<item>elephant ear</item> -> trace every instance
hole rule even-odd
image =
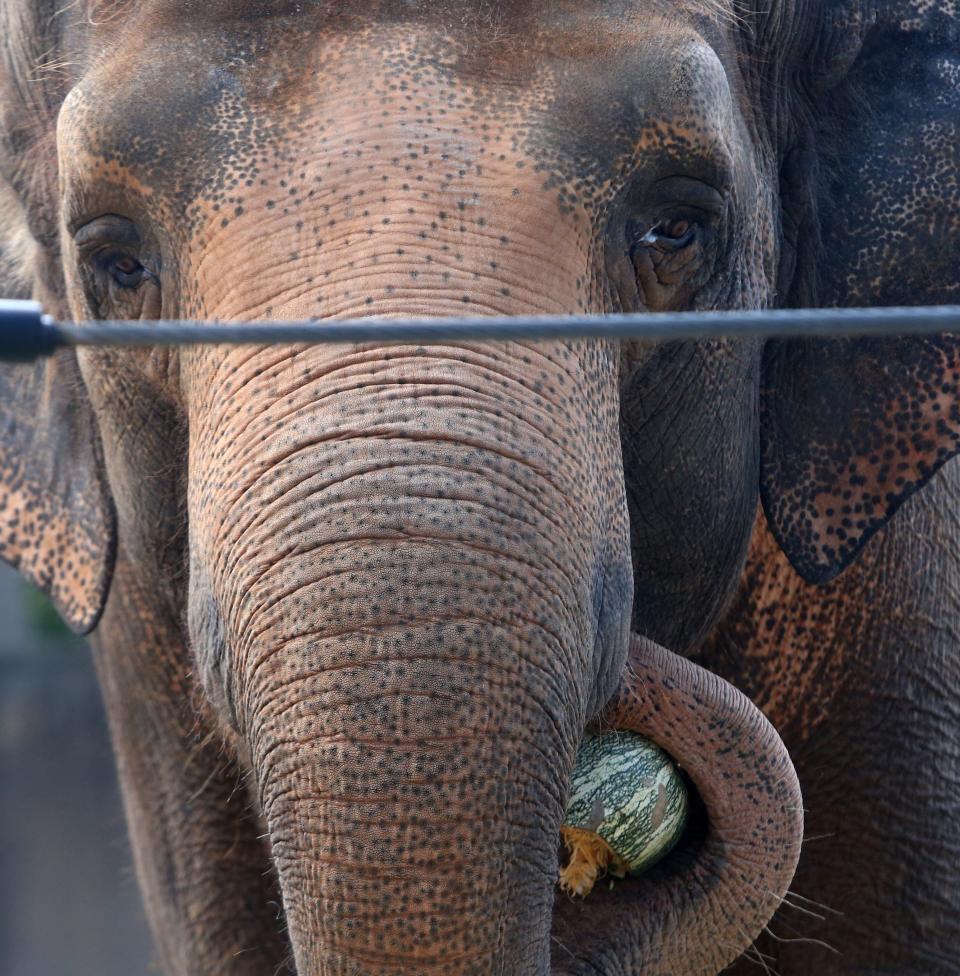
[[[882,0],[870,5],[826,2],[805,64],[804,90],[810,100],[795,116],[809,120],[785,153],[785,227],[800,229],[793,280],[783,283],[787,304],[831,306],[942,304],[960,300],[960,6],[922,0]],[[810,582],[828,582],[851,562],[874,533],[958,451],[960,344],[956,337],[840,340],[784,340],[767,345],[761,401],[761,495],[770,527],[797,571]],[[809,184],[798,192],[798,159]]]
[[[106,600],[117,543],[112,504],[105,482],[96,427],[72,351],[37,366],[0,366],[0,557],[45,591],[73,630],[85,634],[95,626]]]
[[[95,626],[106,599],[116,547],[115,516],[107,486],[97,425],[74,352],[65,351],[38,365],[0,364],[0,557],[49,594],[72,629],[83,634]],[[50,0],[9,0],[0,3],[0,276],[0,298],[41,298],[50,312],[62,309],[63,281],[58,253],[59,221],[55,135],[57,111],[69,86],[63,66],[77,62],[76,52],[65,39],[88,19],[85,11]]]
[[[98,430],[75,355],[70,349],[35,365],[0,364],[0,557],[47,593],[74,631],[85,634],[95,626],[106,600],[116,550],[116,530],[112,501],[107,487]],[[24,262],[36,257],[36,248],[24,227],[16,202],[0,182],[0,210],[4,219],[0,239],[0,297],[23,295]]]
[[[765,380],[761,395],[761,498],[771,530],[796,570],[810,583],[825,583],[839,574],[910,495],[919,490],[960,448],[960,340],[950,335],[908,340],[821,340],[772,343],[765,352]]]

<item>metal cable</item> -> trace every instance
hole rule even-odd
[[[74,345],[163,345],[229,343],[302,343],[425,342],[473,340],[634,339],[661,340],[751,337],[903,335],[960,331],[960,305],[912,308],[813,309],[556,316],[472,317],[437,319],[358,319],[311,322],[214,323],[206,322],[110,322],[56,326],[64,343]]]
[[[381,318],[287,322],[222,323],[175,321],[101,321],[85,323],[55,323],[34,302],[0,302],[0,359],[29,359],[49,353],[62,346],[158,346],[216,344],[425,343],[482,340],[626,339],[655,341],[711,339],[725,337],[779,338],[805,336],[838,337],[915,335],[960,332],[960,306],[872,308],[749,310],[605,315],[421,318],[417,319]]]

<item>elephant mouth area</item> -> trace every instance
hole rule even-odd
[[[680,875],[689,875],[690,868],[698,859],[707,834],[707,815],[702,801],[688,781],[691,806],[689,820],[678,843],[660,862],[640,876],[621,879],[601,876],[587,897],[572,896],[556,888],[551,926],[551,976],[620,976],[623,972],[642,971],[649,960],[650,939],[663,925],[666,918],[673,913],[663,893],[666,888],[676,889]],[[566,850],[561,850],[561,866],[566,862]]]

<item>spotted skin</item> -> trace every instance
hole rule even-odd
[[[77,403],[72,393],[82,384],[72,355],[58,355],[56,362],[31,369],[7,370],[0,374],[0,395],[6,403],[19,403],[25,414],[0,414],[0,554],[33,583],[49,593],[68,622],[78,631],[87,632],[96,624],[105,601],[112,570],[116,542],[113,503],[104,478],[96,422],[87,402]]]
[[[792,572],[774,534],[759,517],[737,598],[725,620],[696,654],[696,660],[732,681],[756,702],[785,738],[803,784],[808,838],[790,897],[757,945],[781,975],[876,973],[947,976],[955,971],[960,903],[954,867],[960,857],[956,713],[960,681],[957,635],[958,469],[953,461],[920,493],[909,491],[901,512],[842,575],[826,585],[810,586]],[[955,303],[960,283],[958,170],[957,7],[951,3],[831,5],[836,41],[825,45],[818,89],[848,124],[822,126],[814,138],[826,149],[811,205],[828,215],[818,230],[824,257],[816,263],[802,253],[792,301],[798,304],[855,305]],[[942,396],[956,379],[945,369],[956,349],[944,340],[919,344],[912,353],[894,341],[870,341],[874,365],[858,385],[886,410],[877,431],[899,431],[894,444],[915,488],[939,459],[937,449],[915,449],[917,423],[927,426],[921,438],[950,443],[929,407],[939,402],[941,416],[956,408]],[[844,397],[825,398],[810,427],[822,435],[789,449],[798,464],[809,463],[825,445],[836,445],[837,418],[863,409]],[[839,356],[811,343],[803,382],[855,365],[863,345],[848,343]],[[912,404],[891,376],[892,364],[902,362],[913,372],[925,359],[934,364],[935,382]],[[852,124],[873,104],[883,104],[866,125]],[[856,463],[872,479],[879,472],[862,453]],[[731,971],[744,976],[757,968],[745,959]]]
[[[806,827],[803,853],[788,898],[756,945],[783,976],[804,976],[812,970],[833,976],[855,972],[947,976],[956,968],[953,949],[960,937],[955,865],[960,854],[955,785],[958,781],[957,690],[960,685],[955,625],[959,596],[956,579],[958,469],[950,464],[925,490],[906,502],[899,516],[838,579],[816,587],[796,576],[760,515],[740,591],[726,619],[693,658],[726,678],[752,699],[783,736],[803,786]],[[739,976],[755,973],[755,963],[747,957],[729,970]]]
[[[947,336],[898,343],[889,340],[812,343],[802,346],[779,344],[767,353],[764,371],[770,386],[760,393],[764,430],[774,432],[763,438],[761,459],[763,504],[774,532],[797,570],[810,582],[827,582],[849,565],[872,535],[888,521],[890,514],[929,480],[957,452],[960,433],[960,340]],[[826,396],[810,395],[811,387],[829,391]]]
[[[95,421],[103,447],[71,469],[78,491],[55,502],[91,539],[120,538],[122,553],[97,647],[152,926],[170,973],[237,973],[292,964],[301,975],[352,973],[713,973],[735,957],[776,907],[792,873],[801,828],[796,785],[781,742],[733,689],[645,641],[626,664],[630,628],[682,652],[695,646],[721,619],[740,581],[760,491],[797,492],[795,469],[761,462],[760,443],[824,451],[816,405],[837,394],[813,390],[813,406],[771,363],[809,359],[751,342],[464,344],[83,352],[72,398]],[[767,307],[818,283],[829,210],[819,208],[818,135],[802,126],[834,112],[782,79],[828,64],[832,87],[856,66],[857,43],[834,38],[872,29],[875,20],[829,12],[841,30],[814,35],[825,11],[772,9],[749,22],[718,3],[545,0],[259,4],[144,0],[53,6],[5,0],[0,165],[37,252],[21,273],[57,315],[234,319]],[[579,735],[613,697],[615,721],[651,736],[689,768],[707,811],[684,854],[624,896],[573,911],[554,901],[559,828]],[[810,548],[778,506],[767,506],[788,556],[838,567],[847,553]],[[8,370],[22,432],[46,428],[24,410],[50,377]],[[863,450],[858,436],[884,426],[875,394],[827,452]],[[96,618],[106,594],[89,588],[71,620],[80,628]],[[911,399],[918,357],[906,351],[891,380]],[[275,869],[285,934],[280,935],[271,883],[242,881]],[[109,484],[106,533],[96,523],[95,484]],[[250,785],[233,819],[222,812],[240,778]],[[196,750],[180,707],[194,712],[205,747]],[[101,546],[87,575],[107,580],[110,562]],[[188,818],[168,799],[183,790],[197,806]],[[239,897],[217,908],[209,893],[225,884]],[[788,393],[781,411],[764,401],[776,384]],[[145,715],[124,700],[146,684]],[[5,441],[11,458],[25,452],[21,434]],[[198,878],[192,897],[178,896],[191,872]],[[851,346],[850,367],[871,353]]]
[[[807,197],[795,189],[794,225],[818,216],[818,232],[804,237],[790,303],[804,305],[912,305],[956,302],[960,293],[960,187],[958,180],[958,15],[955,5],[891,3],[871,8],[836,2],[826,8],[839,37],[824,48],[813,72],[812,108],[822,108],[794,138],[820,147],[815,181],[807,180]],[[903,501],[919,489],[956,453],[960,419],[957,410],[960,346],[955,336],[910,340],[772,342],[766,352],[761,412],[764,416],[762,497],[773,531],[798,571],[810,582],[825,582],[844,569]]]

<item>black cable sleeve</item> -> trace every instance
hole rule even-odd
[[[31,362],[39,357],[51,355],[63,342],[56,328],[43,313],[40,304],[33,302],[0,300],[0,361],[15,362]]]

